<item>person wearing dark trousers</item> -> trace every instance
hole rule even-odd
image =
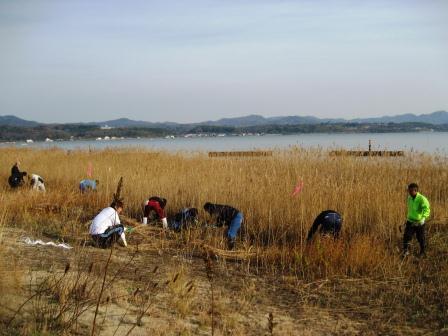
[[[227,234],[228,242],[228,248],[231,250],[235,248],[236,240],[237,235],[241,227],[243,219],[243,214],[237,209],[227,205],[213,204],[208,202],[204,204],[204,210],[212,216],[216,216],[217,226],[221,226],[225,225],[228,226]]]
[[[28,176],[26,172],[21,172],[19,169],[20,163],[16,162],[11,169],[11,174],[8,179],[8,182],[11,188],[15,189],[23,185],[24,183],[24,176]]]
[[[94,218],[90,227],[90,234],[96,246],[102,248],[107,248],[111,246],[116,242],[120,240],[125,248],[127,245],[125,234],[125,230],[124,226],[120,223],[119,215],[123,209],[123,202],[119,201],[114,201],[111,206],[104,209]]]
[[[409,248],[410,242],[415,234],[420,246],[420,254],[422,257],[425,253],[425,222],[430,214],[430,204],[426,197],[418,192],[419,188],[416,183],[411,183],[408,187],[407,208],[407,221],[406,221],[403,239],[403,257],[409,256]]]
[[[187,228],[194,223],[196,223],[198,219],[198,210],[195,208],[184,208],[176,214],[170,226],[171,228],[172,229],[179,232],[180,231]]]
[[[161,220],[163,228],[167,229],[168,227],[167,217],[164,209],[165,209],[167,202],[168,201],[164,198],[156,196],[153,196],[144,202],[144,221],[150,222]]]
[[[314,221],[308,233],[307,242],[310,242],[315,233],[319,230],[320,234],[325,235],[333,236],[335,239],[339,237],[340,229],[341,231],[343,221],[341,215],[337,212],[333,210],[325,210],[318,215]]]

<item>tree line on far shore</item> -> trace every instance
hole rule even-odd
[[[265,125],[241,127],[203,125],[187,126],[182,126],[167,128],[129,127],[103,129],[96,125],[67,124],[49,125],[41,125],[33,127],[5,126],[0,126],[0,141],[20,141],[28,139],[32,139],[36,141],[42,141],[48,138],[55,140],[84,139],[85,140],[108,137],[142,138],[163,137],[168,135],[183,136],[190,134],[194,135],[205,134],[211,136],[220,134],[231,135],[241,135],[250,133],[255,134],[282,134],[319,133],[365,133],[412,132],[435,131],[444,132],[448,131],[448,124],[437,125],[422,123],[321,123],[319,124],[275,125]]]

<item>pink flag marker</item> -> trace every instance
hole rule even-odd
[[[87,176],[90,178],[92,178],[93,174],[93,166],[91,162],[89,162],[88,165],[87,172]]]
[[[295,187],[291,195],[293,197],[297,195],[302,191],[304,183],[302,182],[304,181],[299,181]]]

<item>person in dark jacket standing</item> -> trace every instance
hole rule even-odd
[[[227,205],[214,204],[207,202],[204,206],[204,210],[212,216],[216,216],[217,226],[221,226],[225,225],[228,226],[227,236],[228,240],[228,247],[230,250],[235,249],[236,237],[241,227],[243,219],[243,214],[237,209]]]
[[[23,185],[24,183],[24,176],[28,175],[27,174],[26,172],[21,172],[19,169],[20,163],[16,162],[11,169],[11,175],[8,179],[8,182],[12,189],[13,188],[17,188]]]
[[[330,235],[334,237],[334,238],[338,238],[343,223],[342,216],[337,212],[333,210],[325,210],[318,215],[314,221],[308,233],[307,240],[309,243],[313,236],[318,230],[320,228],[319,232],[324,235]]]
[[[403,258],[409,254],[409,245],[415,233],[420,246],[420,255],[424,255],[425,251],[425,227],[424,225],[426,220],[430,214],[430,204],[426,197],[418,192],[419,188],[415,182],[408,185],[407,210],[408,208],[407,219],[403,239]]]
[[[146,225],[145,221],[150,222],[154,221],[161,220],[163,228],[168,228],[167,216],[164,209],[168,201],[164,198],[156,196],[153,196],[144,202],[144,222]]]

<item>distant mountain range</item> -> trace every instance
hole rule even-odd
[[[75,123],[79,125],[103,126],[105,125],[116,128],[133,128],[137,127],[148,128],[159,128],[164,129],[185,128],[199,126],[248,127],[254,126],[277,125],[312,125],[329,123],[333,124],[340,123],[375,124],[398,123],[423,123],[437,125],[448,124],[448,111],[438,111],[433,113],[417,115],[413,114],[408,114],[370,118],[342,119],[323,119],[311,116],[264,117],[259,115],[250,115],[242,117],[230,118],[225,118],[214,121],[207,121],[199,123],[183,124],[171,122],[154,122],[132,120],[127,118],[123,118],[99,122]],[[10,115],[0,116],[0,125],[4,126],[23,127],[33,127],[49,125],[56,125],[54,124],[45,124],[26,120]]]
[[[3,126],[27,127],[34,127],[39,126],[39,123],[34,121],[28,121],[11,115],[7,115],[5,116],[0,116],[0,125]]]

